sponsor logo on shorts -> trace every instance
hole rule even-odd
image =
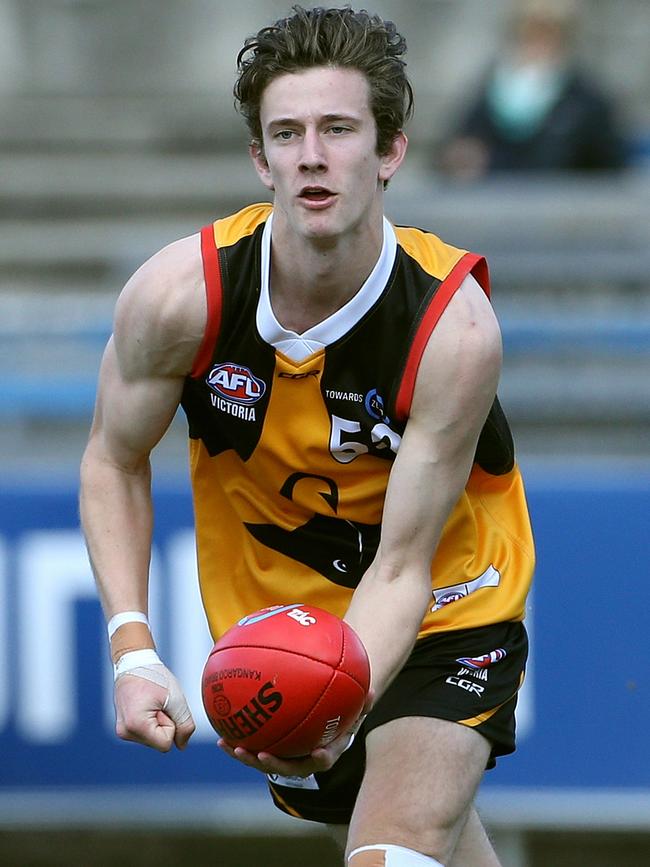
[[[485,690],[485,687],[477,683],[473,680],[469,680],[463,677],[459,674],[455,675],[451,675],[446,678],[446,683],[460,688],[481,698]]]
[[[457,676],[470,676],[476,679],[484,681],[488,681],[488,674],[489,674],[487,669],[478,669],[478,670],[461,667],[457,673]]]
[[[489,652],[476,657],[463,657],[455,659],[459,664],[474,669],[486,669],[490,666],[499,662],[506,657],[507,651],[503,648],[498,648]]]
[[[506,657],[507,653],[504,648],[499,648],[476,657],[461,657],[456,660],[461,666],[455,675],[451,675],[447,678],[446,682],[464,689],[477,695],[482,695],[484,688],[474,682],[479,680],[487,683],[489,676],[489,667],[499,662]]]

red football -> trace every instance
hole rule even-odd
[[[230,746],[241,746],[254,753],[266,751],[281,757],[305,756],[317,747],[325,745],[352,725],[361,713],[370,684],[370,666],[364,646],[352,628],[337,616],[312,605],[291,604],[262,609],[243,618],[217,641],[209,655],[202,675],[202,693],[204,708],[214,729]]]

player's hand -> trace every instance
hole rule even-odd
[[[122,739],[139,743],[167,753],[175,744],[178,749],[184,749],[195,728],[191,712],[177,680],[165,666],[161,664],[154,666],[156,680],[129,673],[119,676],[115,683],[114,698],[116,713],[116,734]]]
[[[219,739],[218,746],[230,756],[248,766],[267,774],[276,774],[287,777],[295,776],[300,777],[307,777],[314,773],[328,771],[350,745],[373,703],[374,697],[371,691],[368,696],[360,717],[351,728],[343,732],[328,744],[313,751],[309,756],[294,758],[281,758],[266,752],[262,752],[255,754],[247,751],[241,747],[231,747],[223,739]]]

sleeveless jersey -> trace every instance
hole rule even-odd
[[[445,244],[435,236],[414,228],[396,227],[397,249],[388,281],[367,311],[344,334],[300,361],[292,360],[262,338],[255,319],[260,296],[262,234],[272,206],[260,203],[202,229],[202,249],[208,306],[207,328],[191,373],[185,380],[182,403],[189,425],[191,470],[201,592],[212,634],[216,638],[247,613],[275,604],[311,603],[343,616],[355,587],[376,554],[388,477],[407,422],[419,361],[435,324],[465,277],[471,272],[489,296],[488,270],[484,258]],[[525,601],[533,569],[534,551],[524,491],[507,421],[496,399],[481,433],[468,483],[445,525],[433,562],[431,602],[419,635],[523,618]]]

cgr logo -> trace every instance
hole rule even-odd
[[[237,403],[250,405],[256,403],[264,394],[266,390],[266,383],[254,375],[249,368],[227,361],[214,367],[206,379],[208,386],[220,396]]]
[[[446,683],[459,687],[469,692],[477,695],[481,697],[484,691],[484,687],[474,682],[455,675],[452,675],[446,678]]]
[[[283,371],[279,372],[278,377],[287,379],[296,380],[306,379],[310,377],[318,378],[320,374],[321,370],[309,370],[311,371],[292,373]]]

